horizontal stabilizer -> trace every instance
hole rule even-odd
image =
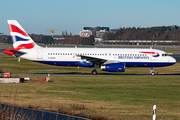
[[[15,57],[19,57],[27,53],[19,51],[17,51],[13,49],[8,49],[4,51],[5,54],[14,55]]]

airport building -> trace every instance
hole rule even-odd
[[[81,38],[82,37],[90,37],[88,36],[92,35],[97,38],[101,38],[102,39],[104,34],[107,32],[115,32],[118,30],[116,29],[109,29],[109,27],[102,27],[99,26],[95,27],[84,27],[84,30],[79,32],[81,33],[79,34]]]
[[[100,40],[101,44],[114,45],[180,45],[180,41],[170,40],[102,40],[101,42]]]
[[[108,32],[104,30],[99,30],[101,31],[96,31],[96,37],[101,38],[103,37],[104,33]]]
[[[90,30],[82,30],[84,31],[80,31],[80,37],[90,37],[88,36],[92,35],[92,31]]]
[[[84,27],[84,30],[88,30],[92,31],[92,35],[96,37],[97,37],[96,32],[99,31],[109,31],[109,27],[102,27],[98,26],[96,27]],[[99,33],[98,34],[98,35],[102,33],[101,32]]]

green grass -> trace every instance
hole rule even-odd
[[[42,109],[51,108],[52,111],[58,111],[64,113],[85,117],[93,119],[125,119],[130,120],[143,119],[152,119],[152,111],[153,105],[157,105],[157,119],[177,120],[180,119],[180,76],[138,76],[122,75],[118,76],[110,75],[99,75],[95,76],[91,75],[60,75],[62,76],[55,75],[51,75],[51,80],[54,82],[47,83],[43,82],[39,82],[39,79],[46,77],[46,75],[23,75],[19,77],[30,77],[31,81],[23,83],[17,84],[0,84],[0,101],[4,103],[18,105],[26,107]],[[61,71],[50,72],[53,73],[91,73],[93,68],[86,68],[80,67],[78,70],[77,67],[65,67],[46,65],[25,60],[22,59],[20,63],[17,63],[18,59],[2,54],[0,56],[0,69],[4,71],[9,71],[12,73],[28,73],[32,70],[37,70],[58,69]],[[158,72],[158,74],[175,74],[180,73],[180,63],[176,63],[175,65],[166,67],[155,68],[155,73]],[[149,74],[149,68],[127,68],[124,73],[114,73],[117,74]],[[110,73],[98,70],[98,73],[104,73],[108,74]],[[32,71],[35,73],[40,71]],[[47,73],[47,71],[41,71],[42,72]]]
[[[106,118],[123,119],[152,119],[152,109],[153,105],[157,105],[157,119],[180,119],[180,95],[180,83],[179,76],[115,76],[89,76],[87,79],[87,76],[51,76],[51,80],[54,82],[46,83],[42,83],[37,81],[33,77],[35,76],[30,76],[33,80],[30,82],[26,82],[22,84],[1,84],[1,101],[4,101],[8,103],[14,103],[22,105],[26,104],[26,106],[29,104],[33,104],[45,107],[49,107],[50,103],[54,109],[57,109],[57,106],[61,106],[68,107],[73,104],[78,104],[84,105],[86,109],[77,110],[87,114],[86,116],[90,116],[91,114],[98,113],[101,115],[106,116]],[[40,78],[45,76],[39,76]]]

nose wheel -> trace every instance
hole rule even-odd
[[[153,66],[152,68],[151,66],[150,73],[153,77],[155,73],[154,72]]]
[[[154,72],[152,72],[151,75],[154,76]]]

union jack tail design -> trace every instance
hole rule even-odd
[[[16,20],[7,20],[10,32],[10,34],[12,38],[13,46],[15,48],[11,49],[8,49],[4,51],[5,54],[12,55],[16,57],[19,57],[27,53],[23,52],[23,49],[31,49],[37,47],[41,47],[37,45],[26,32]],[[22,51],[19,51],[20,50]]]
[[[31,49],[38,46],[31,38],[21,26],[16,20],[7,20],[10,32],[12,38],[13,44],[14,49],[17,51],[21,49]]]

